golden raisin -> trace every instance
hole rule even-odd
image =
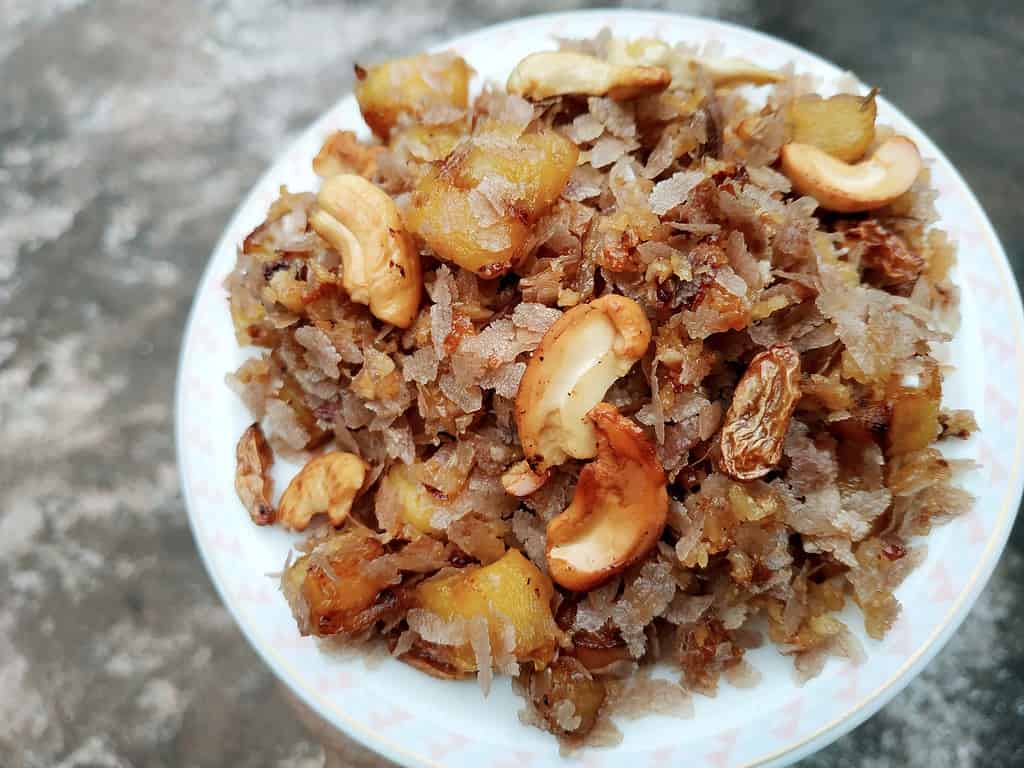
[[[800,356],[791,345],[777,344],[763,351],[754,357],[737,386],[721,432],[721,450],[720,469],[732,478],[739,480],[751,480],[767,474],[781,460],[784,440],[793,411],[800,396]]]
[[[259,422],[255,422],[247,428],[239,440],[236,449],[236,467],[235,486],[237,494],[249,513],[253,522],[258,525],[267,525],[274,522],[276,513],[271,500],[273,493],[273,480],[270,473],[274,461],[274,457]]]

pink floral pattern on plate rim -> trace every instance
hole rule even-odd
[[[1024,369],[1024,317],[1012,272],[991,225],[967,185],[944,156],[909,120],[883,100],[879,118],[916,140],[932,170],[943,227],[958,243],[964,323],[948,354],[957,369],[947,386],[947,405],[975,408],[983,432],[949,453],[976,458],[983,465],[964,483],[979,498],[972,512],[929,537],[929,557],[898,592],[906,611],[884,642],[864,641],[869,657],[861,667],[833,659],[820,677],[801,687],[792,680],[788,662],[767,646],[751,656],[764,678],[755,689],[743,691],[724,685],[716,699],[695,698],[696,718],[683,721],[654,716],[621,725],[626,739],[613,750],[584,750],[566,760],[548,736],[517,723],[518,702],[506,685],[498,685],[485,704],[474,684],[447,684],[421,675],[396,662],[320,651],[312,640],[300,637],[274,582],[265,575],[279,569],[293,540],[283,532],[252,527],[233,492],[233,446],[250,418],[222,380],[248,353],[236,347],[221,282],[233,264],[236,245],[262,218],[280,183],[297,190],[315,186],[309,162],[330,130],[362,125],[353,99],[347,96],[302,134],[263,177],[234,216],[202,276],[182,344],[176,395],[176,434],[184,497],[197,545],[217,589],[250,642],[279,677],[326,721],[396,762],[411,766],[540,767],[575,763],[581,766],[672,765],[686,758],[717,767],[787,764],[829,743],[877,711],[931,659],[964,618],[988,578],[1002,550],[1020,500]],[[501,79],[523,54],[552,45],[554,37],[586,37],[609,25],[619,36],[658,36],[669,41],[720,42],[728,54],[743,55],[776,66],[790,62],[830,83],[842,74],[837,68],[801,49],[759,33],[717,21],[659,13],[615,11],[545,15],[502,24],[459,38],[446,45],[464,55],[483,77]],[[859,617],[851,611],[844,618],[859,631]]]

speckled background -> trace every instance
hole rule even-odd
[[[0,767],[321,766],[323,752],[221,606],[196,556],[178,488],[171,427],[171,400],[180,335],[196,282],[213,244],[240,197],[292,136],[350,87],[351,62],[422,48],[454,34],[527,13],[578,7],[576,2],[401,0],[385,4],[247,0],[168,0],[145,2],[0,0],[0,680]],[[980,196],[1020,274],[1024,267],[1021,61],[1024,57],[1024,3],[982,2],[688,0],[667,7],[739,21],[808,47],[878,85],[942,146]],[[1024,764],[1024,534],[1019,525],[994,578],[961,631],[922,676],[873,719],[804,764],[811,766],[1008,766]],[[378,767],[383,762],[355,745],[343,745],[341,764]]]

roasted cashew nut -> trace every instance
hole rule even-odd
[[[547,563],[552,579],[565,588],[577,591],[592,589],[639,560],[655,546],[666,523],[668,507],[665,473],[657,457],[655,449],[640,427],[606,403],[600,403],[587,414],[597,433],[597,458],[581,471],[572,502],[561,514],[552,519],[547,528]]]
[[[649,38],[629,40],[614,37],[608,45],[608,63],[621,67],[636,66],[659,67],[669,70],[676,85],[689,81],[698,67],[702,69],[715,87],[727,87],[747,84],[760,85],[775,83],[785,79],[780,72],[759,67],[744,59],[715,57],[693,57],[684,54],[660,40]]]
[[[613,99],[622,100],[662,91],[671,83],[671,72],[662,67],[628,65],[618,66],[589,55],[565,51],[533,53],[520,61],[507,80],[507,90],[534,101],[566,95],[607,96]]]
[[[279,504],[279,521],[287,527],[299,531],[304,530],[315,515],[326,513],[334,526],[341,525],[348,516],[354,501],[363,488],[368,469],[366,463],[355,454],[339,451],[333,451],[317,457],[308,462],[292,480],[284,491]]]
[[[856,164],[848,164],[811,145],[793,142],[783,146],[781,152],[781,170],[791,181],[795,189],[802,194],[814,197],[823,208],[834,211],[848,213],[873,210],[892,202],[910,189],[920,172],[922,163],[920,154],[914,142],[904,136],[896,136],[883,142],[870,157]]]
[[[339,252],[342,262],[342,285],[352,301],[369,306],[370,310],[378,319],[401,328],[408,328],[416,318],[422,291],[422,275],[419,255],[404,227],[397,207],[389,195],[369,181],[355,174],[339,174],[324,181],[317,197],[318,206],[309,219],[314,230]]]
[[[601,400],[614,382],[627,373],[648,348],[651,337],[651,324],[639,304],[624,296],[609,294],[587,304],[578,305],[567,312],[548,330],[529,361],[517,394],[515,409],[518,432],[526,459],[537,475],[569,458],[592,458],[597,450],[596,434],[587,414]]]
[[[728,87],[748,84],[753,85],[763,85],[781,82],[785,78],[780,72],[763,68],[741,58],[720,58],[710,57],[691,60],[697,65],[703,68],[715,87]]]

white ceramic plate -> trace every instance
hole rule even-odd
[[[959,370],[947,380],[946,405],[973,408],[983,429],[979,436],[955,447],[957,455],[976,457],[984,466],[965,482],[979,499],[972,513],[933,533],[928,542],[929,558],[897,592],[906,611],[883,643],[862,637],[860,617],[851,612],[845,617],[861,636],[869,658],[859,668],[839,659],[831,661],[820,676],[801,688],[793,681],[790,662],[768,645],[748,655],[764,678],[753,690],[737,690],[724,683],[716,699],[695,697],[696,718],[685,722],[656,716],[622,725],[626,739],[616,749],[583,751],[572,759],[592,765],[650,765],[686,763],[717,766],[783,765],[819,749],[878,710],[932,658],[966,615],[990,574],[1003,547],[1020,498],[1024,368],[1022,311],[1011,270],[988,220],[962,178],[928,138],[888,103],[879,99],[879,120],[914,138],[932,168],[944,228],[959,244],[963,325],[948,354]],[[364,130],[354,98],[345,97],[302,134],[256,185],[226,230],[202,277],[183,341],[178,382],[176,432],[184,494],[196,542],[217,589],[251,643],[282,681],[328,722],[395,761],[409,766],[538,767],[564,763],[551,736],[517,723],[518,700],[502,680],[485,703],[475,682],[456,683],[437,681],[390,659],[369,664],[361,657],[322,653],[311,639],[300,637],[284,600],[266,573],[279,570],[294,539],[287,532],[253,526],[233,493],[234,444],[251,418],[223,381],[248,353],[236,347],[221,281],[234,265],[236,244],[261,220],[282,183],[297,191],[316,188],[310,162],[327,133],[340,128]],[[607,25],[619,36],[659,36],[668,41],[721,42],[727,52],[778,67],[788,62],[831,83],[842,74],[837,68],[807,52],[763,34],[712,20],[643,12],[582,12],[529,18],[479,31],[449,43],[478,71],[477,86],[486,78],[503,82],[512,66],[526,53],[554,46],[553,36],[590,37]]]

